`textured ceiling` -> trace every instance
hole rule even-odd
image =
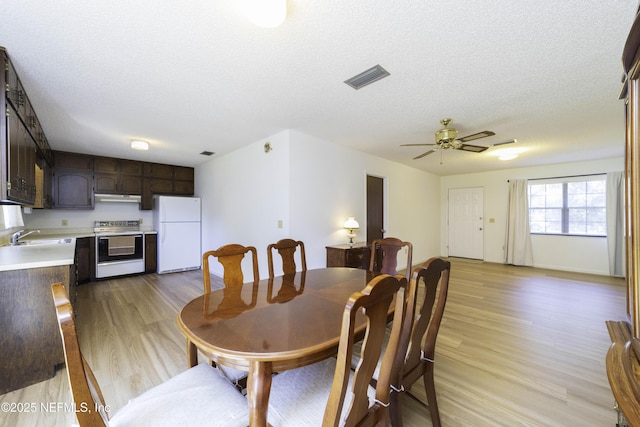
[[[637,0],[594,1],[488,0],[395,1],[369,0],[331,1],[289,0],[286,22],[273,30],[256,27],[243,16],[240,1],[68,0],[64,1],[1,0],[0,46],[7,48],[53,149],[193,166],[211,159],[198,153],[207,149],[219,156],[289,128],[329,141],[441,175],[623,156],[623,102],[617,99],[621,88],[621,52],[637,7]],[[494,131],[496,136],[471,142],[482,146],[517,137],[518,143],[505,146],[524,150],[517,159],[505,162],[493,156],[498,146],[479,154],[449,150],[412,161],[429,147],[399,147],[407,143],[431,143],[443,117],[452,117],[461,136],[484,130]],[[392,75],[357,91],[342,82],[378,63]],[[135,137],[149,140],[151,147],[147,153],[131,151],[128,140]]]

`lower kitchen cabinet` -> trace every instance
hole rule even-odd
[[[63,282],[74,304],[75,300],[75,286],[70,286],[74,283],[73,265],[58,266],[6,271],[0,272],[0,326],[0,343],[2,343],[2,363],[0,363],[0,395],[50,378],[55,375],[57,365],[64,363],[64,355],[51,290],[51,283]]]
[[[157,234],[153,233],[145,233],[145,273],[155,273],[157,270]]]
[[[80,284],[88,282],[95,278],[95,237],[84,237],[82,238],[76,238],[76,242],[75,263],[76,267],[77,283]]]

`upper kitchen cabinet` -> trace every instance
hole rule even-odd
[[[94,179],[95,193],[138,195],[142,195],[142,162],[106,157],[94,157]]]
[[[152,198],[154,194],[165,195],[193,196],[194,192],[194,169],[190,167],[175,166],[171,165],[147,162],[143,164],[143,182],[141,206],[141,210],[148,210],[152,209]]]
[[[5,90],[0,92],[0,103],[4,111],[4,118],[0,120],[0,168],[3,172],[0,177],[0,200],[31,206],[36,202],[36,167],[38,163],[51,164],[51,152],[47,139],[36,115],[35,111],[5,50],[0,47],[0,60],[4,66],[0,76],[0,84]]]
[[[53,154],[53,160],[54,166],[52,174],[53,196],[53,208],[62,209],[94,209],[93,174],[93,156],[81,154],[55,151]]]

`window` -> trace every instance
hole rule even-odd
[[[606,236],[606,175],[597,175],[556,179],[529,181],[529,200],[530,232],[536,234],[558,234],[577,235]]]

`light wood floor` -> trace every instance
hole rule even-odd
[[[449,296],[436,350],[436,384],[443,426],[615,426],[616,416],[605,370],[605,355],[610,343],[604,321],[625,319],[625,287],[621,279],[453,259]],[[201,271],[162,275],[147,275],[90,283],[79,287],[77,320],[82,348],[100,383],[107,402],[115,412],[130,398],[184,370],[186,366],[184,339],[176,325],[177,311],[202,291]],[[9,413],[0,410],[0,426],[67,426],[75,422],[74,414],[61,409],[42,411],[40,403],[68,404],[71,400],[66,380],[66,373],[63,368],[53,379],[0,396],[0,404],[35,403],[39,409],[32,413]],[[431,426],[427,410],[410,397],[403,400],[405,426]],[[417,384],[412,391],[425,402],[423,386]]]

